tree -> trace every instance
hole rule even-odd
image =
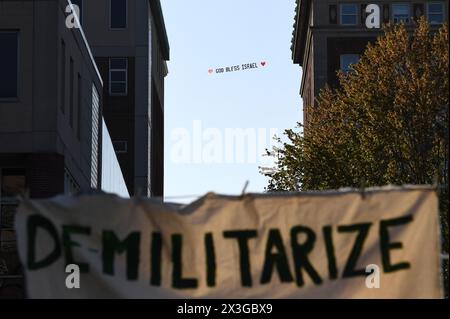
[[[263,174],[269,177],[268,191],[318,190],[346,187],[375,186],[390,184],[433,184],[438,182],[440,186],[440,203],[444,250],[448,253],[448,125],[449,121],[448,26],[444,25],[437,31],[432,31],[423,17],[416,25],[412,34],[408,32],[404,25],[385,25],[384,35],[373,44],[369,44],[360,60],[348,74],[338,73],[340,87],[333,89],[327,87],[322,90],[317,99],[318,104],[311,112],[306,134],[292,129],[284,131],[288,141],[283,144],[279,138],[279,145],[266,153],[276,159],[275,168],[261,170]]]

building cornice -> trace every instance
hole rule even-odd
[[[307,31],[310,12],[311,0],[296,0],[296,4],[294,22],[293,28],[294,27],[292,39],[291,44],[292,58],[293,62],[302,66],[303,62],[303,57],[305,49]]]
[[[164,19],[161,7],[160,0],[149,0],[150,9],[155,23],[156,31],[158,36],[157,36],[161,49],[164,60],[169,60],[170,54],[170,50],[167,33],[166,31]]]
[[[312,36],[311,32],[308,32],[305,47],[307,49],[303,58],[302,56],[302,61],[304,61],[302,64],[303,70],[303,74],[301,79],[300,92],[300,96],[302,96],[303,98],[306,79],[309,74],[309,66],[312,62],[309,58],[310,53],[311,55],[311,50],[310,48],[312,44]]]

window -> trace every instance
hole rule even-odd
[[[344,54],[340,56],[340,69],[345,73],[347,73],[353,70],[352,67],[353,64],[357,64],[359,61],[359,55],[357,54]]]
[[[442,24],[444,21],[444,4],[441,2],[437,2],[433,3],[427,3],[428,20],[430,24]]]
[[[0,170],[0,197],[3,199],[13,199],[14,196],[24,193],[26,184],[25,181],[25,170],[21,168],[4,168]]]
[[[126,153],[127,151],[127,141],[113,141],[113,146],[116,153]]]
[[[61,98],[60,105],[61,110],[64,114],[65,110],[65,95],[66,71],[66,46],[64,41],[62,39],[61,44],[61,64],[60,69],[61,67],[60,73],[61,71],[60,88],[61,92],[60,93]]]
[[[341,25],[356,25],[357,23],[358,12],[358,8],[357,4],[341,4],[340,10],[341,16]]]
[[[393,4],[392,6],[393,22],[396,23],[400,23],[402,22],[406,24],[410,22],[410,5],[408,4]]]
[[[337,24],[337,20],[338,16],[337,11],[337,5],[333,4],[334,5],[329,5],[329,23],[332,24]]]
[[[0,31],[0,93],[0,99],[13,99],[18,97],[18,32],[10,31]]]
[[[123,29],[127,27],[127,0],[110,0],[110,28],[113,29]]]
[[[79,18],[80,24],[82,24],[83,14],[83,0],[71,0],[71,1],[73,5],[77,5],[79,9]]]
[[[109,67],[110,71],[109,72],[109,91],[110,95],[127,95],[127,72],[128,62],[126,58],[111,58],[110,60]]]
[[[73,126],[73,118],[74,98],[74,62],[72,56],[70,59],[70,68],[69,72],[70,80],[69,78],[70,83],[69,86],[70,90],[70,94],[69,99],[70,99],[69,104],[69,123],[72,128]]]

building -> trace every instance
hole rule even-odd
[[[41,198],[93,188],[117,193],[123,196],[139,193],[150,196],[163,196],[164,158],[164,78],[167,74],[166,62],[169,57],[169,47],[159,0],[98,0],[94,1],[72,0],[32,0],[28,1],[0,0],[0,241],[0,298],[24,297],[21,266],[17,254],[13,222],[18,203],[17,195],[26,193],[32,198]]]
[[[168,73],[166,62],[169,58],[169,46],[162,12],[159,0],[98,0],[94,1],[72,0],[80,9],[81,22],[104,82],[103,97],[103,112],[124,177],[130,194],[139,193],[143,195],[163,197],[164,162],[164,78]]]
[[[27,194],[32,198],[42,198],[94,188],[101,188],[104,171],[102,163],[102,154],[108,158],[109,176],[119,189],[122,173],[114,165],[117,160],[114,153],[108,155],[108,148],[103,149],[102,144],[108,144],[107,129],[103,124],[102,109],[103,81],[82,28],[67,27],[67,6],[71,3],[65,0],[29,1],[0,0],[0,277],[0,298],[24,297],[21,265],[18,257],[13,222],[18,203],[17,194]]]
[[[293,62],[300,65],[303,73],[300,88],[300,92],[303,102],[304,125],[307,129],[309,111],[315,104],[315,98],[323,87],[328,84],[332,87],[338,86],[337,70],[348,72],[351,65],[357,62],[367,46],[368,42],[375,41],[377,36],[381,34],[380,29],[368,29],[365,22],[366,18],[365,8],[369,4],[377,4],[380,9],[380,23],[396,23],[403,22],[410,26],[414,19],[424,15],[432,25],[438,26],[447,20],[448,14],[448,1],[401,0],[379,1],[364,1],[306,0],[296,0],[297,6],[295,12],[295,19],[291,50]]]
[[[4,177],[9,166],[13,166],[14,170],[23,169],[27,187],[32,197],[45,197],[64,192],[65,188],[96,188],[100,185],[99,172],[99,134],[101,126],[101,105],[102,81],[82,30],[74,28],[70,29],[66,27],[64,5],[58,1],[25,1],[20,3],[2,0],[0,4],[0,64],[0,161]]]
[[[102,81],[82,30],[74,28],[66,28],[65,1],[1,1],[0,3],[0,185],[1,189],[0,232],[0,295],[14,296],[14,290],[19,294],[23,292],[20,288],[21,274],[20,263],[16,254],[13,218],[17,205],[16,195],[28,191],[31,198],[40,198],[91,187],[97,188],[101,185],[100,173],[101,106]]]

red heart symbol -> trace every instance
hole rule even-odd
[[[213,72],[213,69],[209,69],[208,72],[210,74],[214,73]]]
[[[266,65],[266,61],[262,61],[261,64],[263,67]]]

